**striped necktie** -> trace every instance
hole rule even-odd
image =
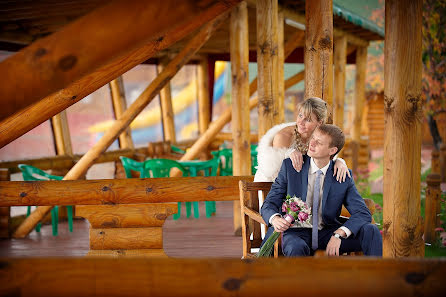
[[[318,232],[319,214],[318,216],[319,208],[320,184],[320,183],[322,171],[318,169],[316,179],[314,184],[313,199],[313,205],[312,228],[312,249],[315,250],[318,248]]]

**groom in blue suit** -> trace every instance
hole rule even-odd
[[[333,175],[333,156],[341,150],[345,142],[344,134],[338,126],[325,124],[319,126],[314,132],[309,144],[309,148],[300,173],[295,170],[290,159],[285,159],[278,175],[269,192],[261,209],[261,214],[264,220],[268,222],[269,228],[264,241],[274,231],[283,232],[282,249],[285,256],[295,257],[312,255],[316,249],[325,249],[327,255],[337,256],[346,252],[363,251],[365,255],[374,256],[382,256],[382,237],[377,227],[371,223],[371,214],[355,186],[353,179],[347,177],[346,182],[338,183]],[[283,202],[287,194],[302,198],[312,209],[312,228],[300,228],[281,217],[285,214],[281,210]],[[343,204],[352,216],[343,224],[339,221],[342,206]]]

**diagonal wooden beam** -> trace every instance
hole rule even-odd
[[[88,169],[94,162],[113,142],[130,124],[136,117],[151,101],[159,92],[174,76],[181,68],[201,47],[209,38],[212,34],[228,17],[228,13],[226,12],[202,28],[187,44],[183,49],[166,67],[127,110],[123,114],[104,135],[71,169],[64,178],[64,180],[74,180],[85,174]],[[50,211],[52,207],[39,207],[21,224],[12,237],[25,237],[43,217]]]
[[[39,40],[7,59],[0,64],[0,73],[7,73],[0,87],[0,103],[3,107],[0,111],[0,119],[4,119],[27,106],[67,86],[72,82],[105,65],[117,57],[126,55],[132,50],[140,47],[146,43],[155,39],[159,35],[198,16],[200,12],[218,2],[218,0],[195,1],[159,0],[118,0],[105,5],[68,25],[61,30],[49,36]],[[226,6],[231,6],[231,1],[222,1]]]
[[[127,107],[124,85],[123,77],[119,75],[119,77],[113,80],[109,84],[110,92],[114,115],[116,119],[120,118],[126,109]],[[119,135],[119,144],[121,149],[133,149],[134,145],[132,139],[130,126],[124,132]]]
[[[196,17],[173,27],[167,33],[155,32],[156,38],[127,53],[128,54],[116,57],[110,62],[96,69],[91,68],[89,73],[77,80],[72,79],[69,85],[64,89],[54,93],[16,112],[12,115],[0,121],[0,148],[37,126],[51,117],[57,114],[122,74],[151,57],[159,51],[168,47],[197,29],[223,12],[229,9],[229,5],[235,5],[235,1],[210,1],[213,3],[197,10],[193,13]],[[5,97],[1,96],[0,100],[9,100]],[[24,116],[28,119],[26,121],[22,120]],[[116,35],[113,35],[112,39],[116,39]],[[2,81],[2,86],[7,82]],[[6,105],[1,103],[2,107]],[[20,79],[21,84],[24,82]],[[20,85],[20,89],[24,86]]]

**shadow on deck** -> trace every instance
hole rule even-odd
[[[242,258],[242,237],[234,235],[233,226],[233,205],[232,201],[217,202],[217,214],[209,219],[205,217],[204,203],[200,201],[200,219],[185,218],[184,204],[182,204],[182,217],[175,222],[171,216],[167,219],[163,228],[164,246],[165,253],[170,257],[183,258],[204,258],[213,257]],[[59,223],[59,236],[51,236],[51,225],[43,225],[40,234],[34,231],[24,239],[10,239],[0,240],[0,257],[74,257],[85,256],[89,250],[89,222],[82,219],[75,219],[73,233],[68,232],[68,225],[66,221]]]

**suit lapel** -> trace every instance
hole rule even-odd
[[[308,157],[304,157],[304,161],[301,172],[302,190],[302,201],[306,202],[306,199],[308,187],[308,174],[310,162],[310,158]]]
[[[333,173],[333,163],[330,159],[330,165],[328,169],[327,170],[324,181],[323,190],[323,198],[322,202],[323,208],[322,206],[323,210],[327,204],[328,193],[329,193],[331,185],[332,185],[333,177],[332,179]]]

